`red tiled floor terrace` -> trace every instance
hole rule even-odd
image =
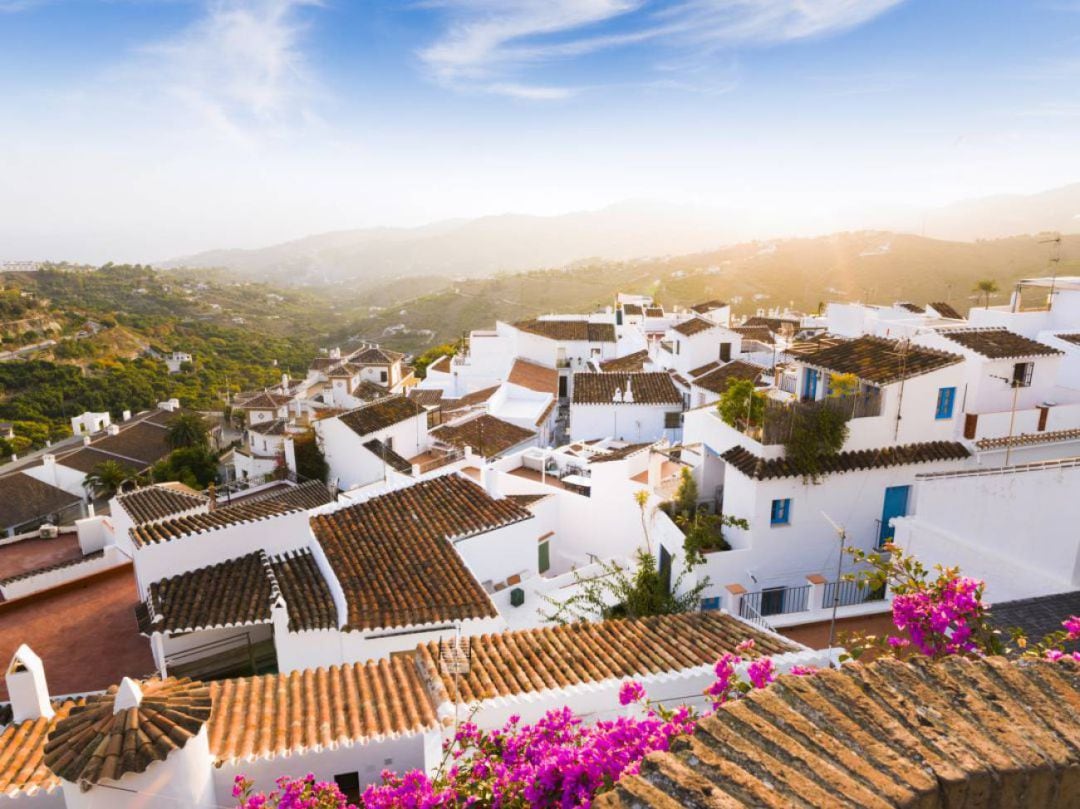
[[[119,682],[124,675],[145,676],[155,670],[148,639],[139,634],[134,612],[138,599],[132,565],[128,564],[71,582],[62,586],[0,604],[0,665],[6,666],[20,643],[27,643],[43,660],[50,693],[54,695],[100,690]],[[6,685],[0,679],[0,700],[8,699]]]
[[[8,545],[0,546],[0,579],[5,579],[65,562],[81,559],[83,555],[76,534],[63,534],[54,539],[27,539]]]

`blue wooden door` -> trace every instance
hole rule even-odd
[[[812,400],[816,398],[817,388],[819,376],[819,372],[815,369],[807,368],[804,383],[803,398]]]
[[[905,516],[907,512],[910,486],[895,486],[886,488],[885,492],[879,537],[879,545],[892,540],[894,535],[894,530],[888,523],[894,517]]]

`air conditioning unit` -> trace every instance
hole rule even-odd
[[[53,539],[57,538],[59,532],[57,526],[50,523],[45,523],[39,527],[39,537],[45,539]]]

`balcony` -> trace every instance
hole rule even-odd
[[[807,576],[809,583],[804,586],[767,588],[760,591],[739,593],[728,588],[737,604],[729,604],[741,618],[763,626],[792,625],[827,620],[834,608],[840,609],[847,608],[846,613],[877,612],[886,609],[886,593],[884,588],[873,590],[859,582],[849,580],[827,581],[821,575]]]

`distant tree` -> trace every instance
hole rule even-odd
[[[206,445],[179,447],[166,458],[154,465],[151,475],[155,482],[177,481],[196,489],[201,489],[218,480],[218,458]]]
[[[982,279],[977,282],[973,290],[984,297],[984,308],[988,309],[990,297],[999,291],[998,284],[992,279]]]
[[[445,343],[428,349],[419,355],[413,363],[413,370],[416,377],[422,379],[426,377],[427,368],[444,356],[453,356],[457,353],[458,347],[455,343]]]
[[[329,475],[329,466],[323,453],[315,437],[314,430],[294,438],[294,448],[298,475],[301,480],[318,480],[326,483]]]
[[[94,497],[110,498],[118,492],[121,486],[125,481],[134,477],[135,473],[131,468],[111,459],[98,464],[87,474],[83,484]]]
[[[169,421],[167,439],[170,446],[174,449],[204,446],[208,443],[209,431],[209,426],[203,417],[197,413],[186,411],[179,414]]]

